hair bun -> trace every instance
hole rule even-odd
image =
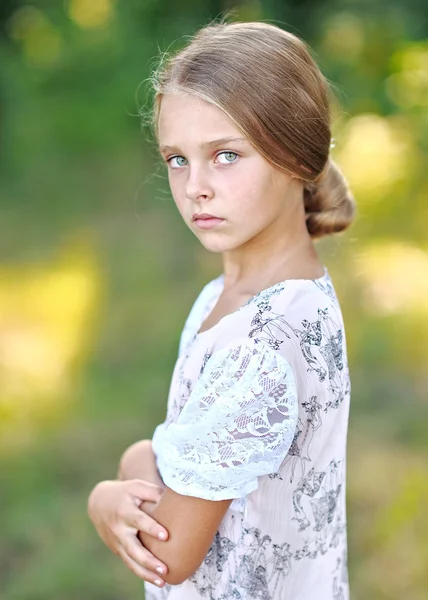
[[[325,167],[315,181],[306,183],[304,190],[304,200],[308,230],[312,238],[317,238],[342,231],[348,228],[352,222],[356,209],[356,203],[343,174],[335,162],[329,157]]]

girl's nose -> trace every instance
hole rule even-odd
[[[190,168],[188,177],[185,186],[185,196],[191,200],[196,201],[199,199],[213,198],[213,190],[208,175],[204,169],[199,167],[200,168]]]

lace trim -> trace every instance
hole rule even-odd
[[[176,421],[168,424],[163,423],[156,428],[152,441],[160,473],[166,485],[179,493],[214,500],[243,497],[258,487],[257,477],[277,471],[291,446],[298,418],[298,405],[294,375],[291,367],[285,358],[265,344],[246,339],[238,341],[212,355]]]

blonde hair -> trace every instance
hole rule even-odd
[[[351,224],[355,211],[355,201],[343,175],[329,155],[331,142],[329,88],[326,80],[313,59],[305,42],[294,35],[276,26],[262,22],[234,23],[221,22],[208,25],[199,30],[185,47],[173,56],[166,56],[150,78],[155,92],[152,119],[156,136],[162,96],[173,93],[189,93],[215,105],[227,115],[269,163],[300,178],[303,182],[307,229],[313,239],[346,229]]]

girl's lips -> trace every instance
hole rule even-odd
[[[209,218],[202,218],[204,219],[199,218],[195,219],[194,222],[197,227],[201,229],[210,229],[217,226],[225,220],[220,218],[215,217],[211,217]]]

